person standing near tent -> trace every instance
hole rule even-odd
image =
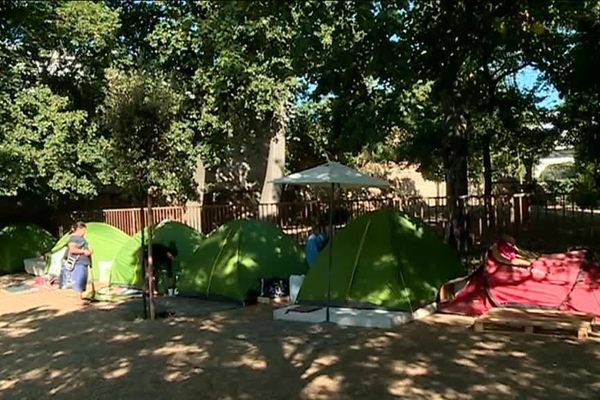
[[[174,242],[170,242],[169,246],[167,246],[157,243],[152,244],[152,249],[154,272],[154,287],[156,291],[158,291],[160,279],[159,278],[161,272],[165,270],[168,281],[167,284],[169,286],[166,288],[174,291],[176,283],[175,282],[175,276],[173,268],[173,263],[178,253],[176,245]],[[142,256],[146,260],[148,255],[147,246],[144,246]],[[141,264],[145,266],[145,263]]]
[[[72,232],[68,242],[67,251],[67,258],[63,266],[63,268],[70,272],[71,276],[72,287],[78,294],[78,298],[81,304],[88,304],[83,295],[86,289],[88,280],[88,269],[91,264],[91,257],[93,252],[85,238],[87,231],[87,227],[85,223],[81,222],[77,222],[72,228]]]
[[[315,263],[318,256],[320,252],[324,249],[328,242],[328,237],[322,223],[315,223],[308,237],[307,242],[305,248],[305,254],[307,263],[310,268]]]

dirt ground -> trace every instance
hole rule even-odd
[[[31,293],[1,293],[0,301],[0,399],[7,399],[202,399],[379,399],[398,398],[419,399],[600,399],[600,344],[594,341],[578,342],[571,339],[496,333],[478,334],[469,329],[470,319],[439,315],[390,330],[354,328],[273,321],[270,307],[264,305],[232,310],[231,305],[176,298],[161,299],[158,311],[174,311],[177,316],[155,321],[136,319],[141,311],[140,300],[117,304],[99,303],[83,308],[76,305],[74,295],[69,291],[39,290]]]

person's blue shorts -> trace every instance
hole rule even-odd
[[[72,288],[77,292],[84,292],[86,289],[88,278],[88,266],[81,264],[76,264],[72,272],[71,271],[71,276]]]

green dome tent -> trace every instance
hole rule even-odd
[[[104,223],[91,222],[87,224],[87,234],[86,239],[94,253],[92,257],[93,276],[94,280],[100,280],[100,265],[104,263],[112,264],[117,252],[127,241],[131,237],[117,228]],[[64,255],[70,234],[66,234],[55,244],[51,251],[52,255],[48,267],[47,273],[52,275],[59,276],[61,268],[63,255]]]
[[[126,242],[117,253],[111,272],[110,281],[110,285],[118,285],[137,286],[141,285],[142,276],[139,255],[142,244],[142,231],[140,231]],[[155,226],[153,242],[168,246],[173,242],[177,248],[178,254],[174,262],[174,270],[179,270],[179,260],[186,257],[190,256],[203,239],[205,237],[199,232],[185,224],[175,221],[164,221]],[[145,242],[147,239],[147,229],[143,232]]]
[[[234,300],[243,303],[250,291],[260,289],[260,278],[288,278],[293,274],[302,274],[306,272],[306,265],[303,254],[293,241],[276,227],[268,223],[255,220],[239,220],[227,223],[210,234],[198,247],[191,256],[181,260],[181,274],[178,284],[178,289],[182,295],[197,295]]]
[[[333,257],[331,271],[331,305],[338,305],[362,307],[377,307],[410,311],[435,301],[437,293],[443,284],[453,278],[460,276],[463,271],[459,259],[453,250],[440,240],[432,230],[421,222],[399,211],[389,208],[364,215],[354,220],[336,234],[333,243]],[[320,254],[314,266],[309,270],[298,295],[298,303],[327,304],[328,267],[330,246],[327,246]]]
[[[51,234],[39,226],[35,225],[17,224],[19,225],[9,225],[0,230],[0,272],[11,273],[24,271],[24,259],[40,257],[48,252],[52,247],[55,241]]]

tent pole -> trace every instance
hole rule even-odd
[[[329,214],[329,258],[328,262],[327,297],[326,322],[330,322],[331,291],[332,262],[334,233],[333,235],[333,214],[334,196],[334,192],[335,186],[332,182],[330,189],[331,189],[330,195]]]
[[[346,292],[346,299],[349,299],[352,285],[355,275],[358,263],[360,259],[360,256],[362,252],[366,238],[368,232],[371,224],[370,218],[361,238],[353,266],[351,277],[348,284]]]
[[[215,269],[217,265],[220,260],[222,254],[229,241],[229,237],[231,236],[232,232],[233,231],[229,231],[215,259],[211,268],[211,272],[210,273],[206,291],[206,298],[208,299],[214,274]],[[239,250],[238,253],[239,255]]]

